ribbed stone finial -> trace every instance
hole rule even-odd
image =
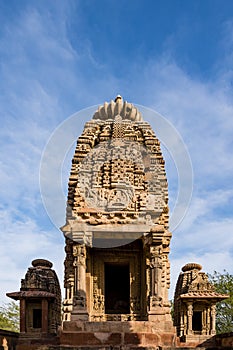
[[[50,268],[52,268],[53,264],[49,261],[45,259],[36,259],[32,261],[32,266],[35,267]]]
[[[122,96],[118,94],[115,99],[114,102],[123,101],[123,100]]]
[[[94,114],[93,119],[102,120],[110,120],[110,119],[114,120],[116,116],[120,115],[122,118],[122,120],[141,121],[143,120],[142,117],[141,113],[139,111],[132,103],[128,103],[127,101],[123,101],[123,99],[121,95],[117,95],[114,101],[112,100],[109,102],[105,102],[104,105],[98,107],[97,111]]]
[[[182,271],[184,272],[194,270],[199,270],[199,272],[202,268],[202,266],[200,264],[196,263],[187,263],[186,265],[182,267]]]

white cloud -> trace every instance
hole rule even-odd
[[[24,276],[33,259],[38,258],[46,258],[54,263],[54,268],[56,271],[60,280],[61,287],[62,287],[63,275],[62,271],[63,267],[64,254],[63,247],[63,241],[62,233],[57,230],[44,231],[29,217],[13,210],[0,209],[0,225],[2,230],[1,237],[1,241],[5,243],[0,245],[0,255],[1,267],[0,271],[1,291],[0,298],[3,302],[6,292],[15,291],[19,290],[20,286],[20,281]]]

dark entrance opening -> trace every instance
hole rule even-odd
[[[33,309],[33,328],[41,328],[42,326],[42,310],[40,309]]]
[[[200,311],[195,311],[193,312],[192,323],[193,331],[196,332],[201,332],[202,330],[202,312]]]
[[[106,263],[105,266],[105,314],[126,314],[130,313],[130,283],[129,264],[120,264]]]

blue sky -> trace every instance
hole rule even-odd
[[[191,157],[193,170],[193,195],[186,217],[173,233],[170,256],[172,288],[183,265],[187,262],[200,262],[206,272],[226,270],[233,274],[233,151],[233,1],[221,0],[126,1],[99,0],[85,1],[0,1],[0,110],[1,125],[0,132],[0,224],[1,230],[0,263],[0,278],[1,282],[0,299],[5,301],[5,292],[19,290],[21,280],[32,259],[39,257],[47,258],[52,261],[62,283],[63,276],[64,242],[62,235],[50,220],[42,203],[39,182],[41,157],[46,144],[56,128],[73,114],[85,108],[111,100],[119,93],[128,101],[154,109],[173,124],[182,137]],[[178,177],[174,162],[165,151],[171,210],[178,190]],[[68,178],[71,150],[64,160],[63,173],[63,188]],[[76,123],[73,132],[77,137],[81,133],[84,121],[91,118],[86,116]],[[47,183],[55,181],[52,169]]]

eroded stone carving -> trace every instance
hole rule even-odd
[[[129,222],[135,222],[145,217],[148,212],[154,223],[168,224],[167,205],[168,200],[167,183],[163,160],[158,140],[148,123],[141,121],[134,122],[117,115],[115,120],[109,119],[105,122],[99,120],[87,122],[83,133],[78,140],[70,176],[67,212],[67,219],[72,219],[89,224],[95,224],[106,223],[113,224],[118,222],[122,216],[120,211],[124,210],[125,219]],[[98,217],[98,211],[102,211],[102,217]],[[115,213],[111,216],[107,215],[110,211]]]

